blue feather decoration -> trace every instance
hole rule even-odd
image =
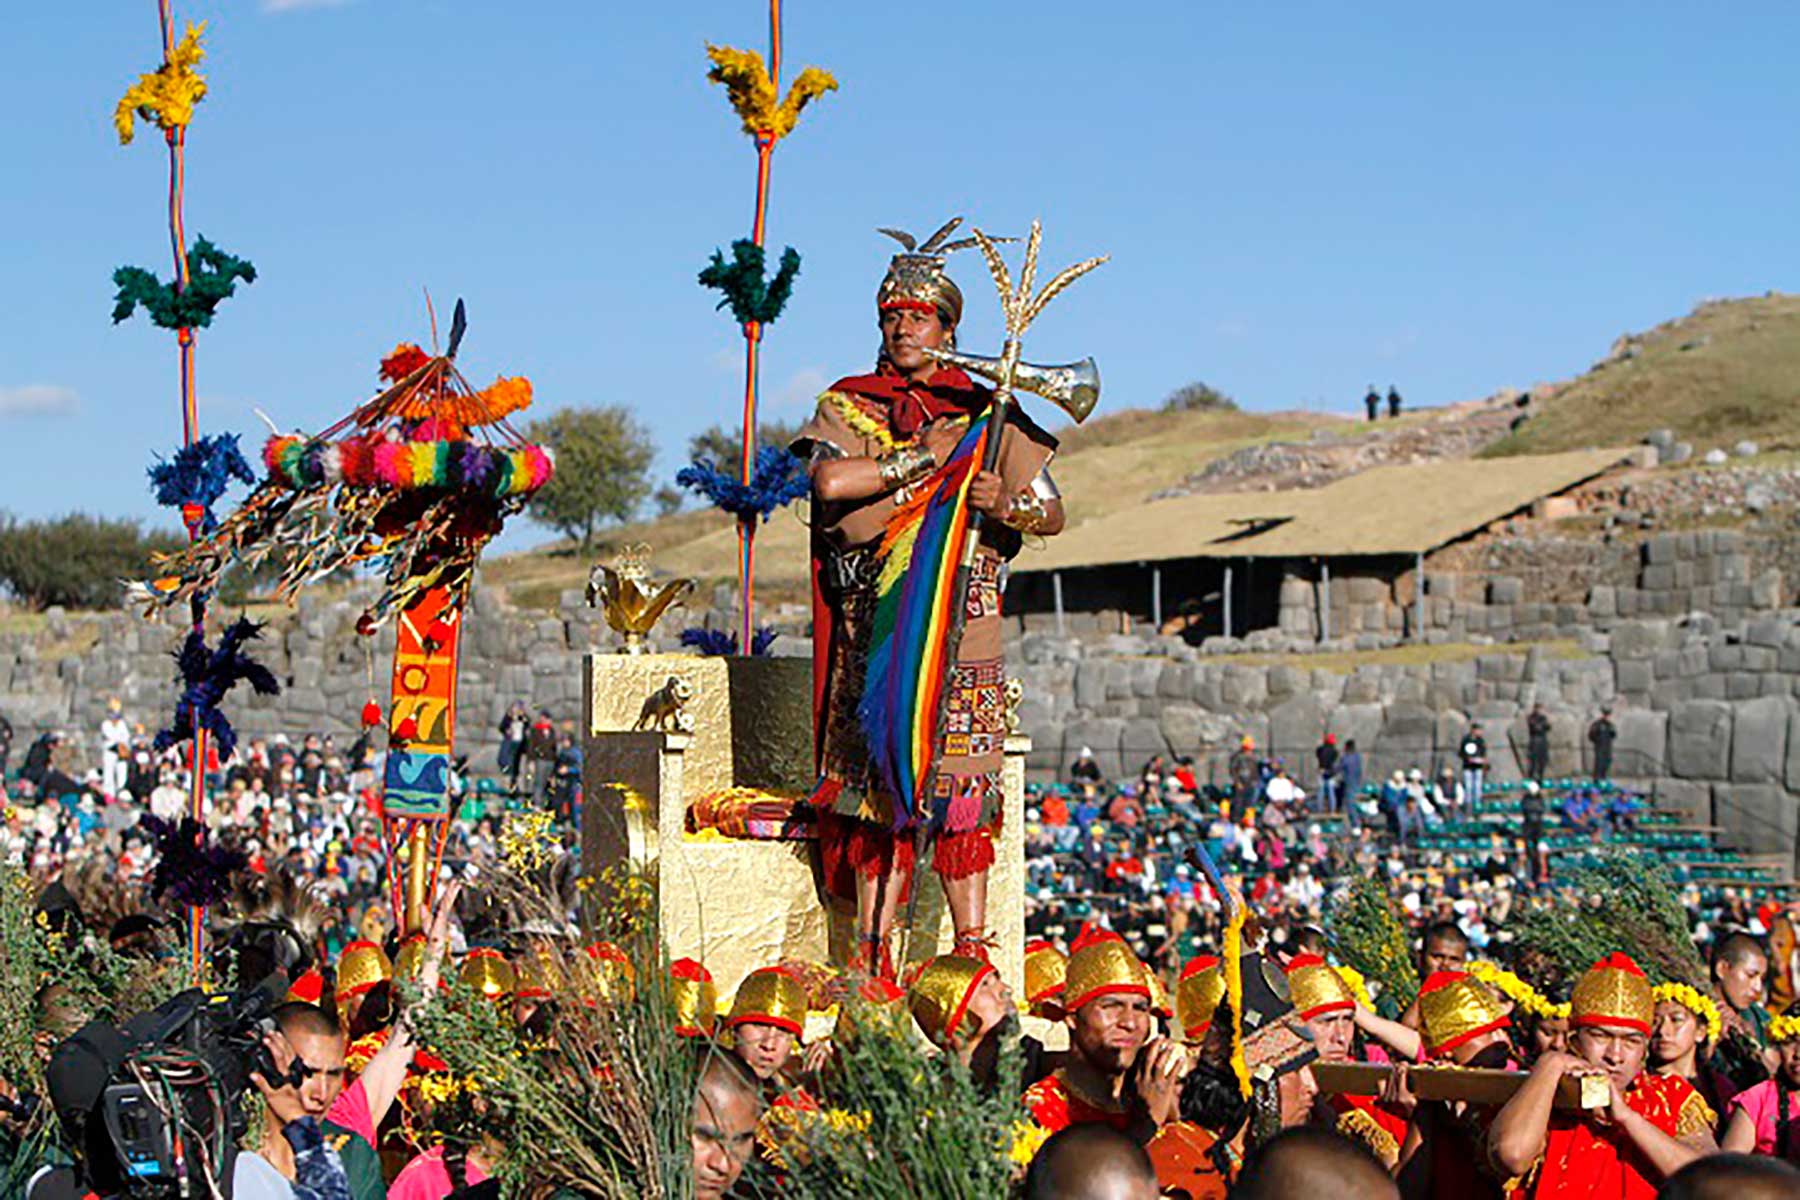
[[[737,633],[691,626],[681,632],[680,641],[683,646],[696,650],[703,656],[731,656],[739,653],[739,639]],[[779,633],[774,626],[765,626],[755,630],[750,651],[753,656],[766,656]]]
[[[220,433],[194,442],[177,450],[169,461],[159,458],[147,471],[157,503],[177,510],[189,504],[199,505],[205,511],[201,531],[211,534],[218,524],[211,508],[225,493],[234,479],[247,485],[254,485],[257,477],[241,452],[238,434]]]
[[[722,470],[709,460],[699,459],[677,473],[676,481],[678,485],[705,496],[718,508],[744,521],[759,515],[765,522],[775,510],[807,494],[810,486],[809,477],[801,460],[782,447],[766,443],[758,449],[751,481],[746,486],[735,471]]]
[[[173,724],[157,734],[154,744],[158,752],[195,736],[198,729],[205,729],[215,739],[221,763],[230,759],[237,744],[237,734],[218,706],[237,682],[248,681],[257,695],[278,695],[281,687],[269,669],[251,659],[242,648],[245,643],[260,636],[262,625],[240,618],[222,634],[217,650],[207,648],[202,629],[191,630],[176,658],[184,689],[177,704]]]
[[[765,520],[780,507],[798,500],[812,487],[812,481],[806,477],[806,465],[781,446],[760,446],[756,452],[756,470],[751,471],[751,482],[745,484],[735,471],[722,471],[707,459],[697,459],[675,474],[675,482],[689,491],[695,491],[740,520],[760,516]]]

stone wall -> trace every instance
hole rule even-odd
[[[1026,682],[1020,725],[1036,745],[1029,764],[1039,779],[1055,774],[1087,744],[1112,776],[1133,772],[1153,753],[1193,754],[1204,773],[1223,778],[1225,761],[1243,734],[1295,765],[1310,784],[1313,750],[1324,732],[1360,742],[1371,780],[1415,765],[1430,771],[1454,761],[1454,748],[1471,720],[1485,725],[1497,779],[1517,778],[1524,755],[1524,713],[1541,701],[1552,718],[1551,772],[1572,775],[1592,765],[1584,731],[1604,702],[1617,704],[1616,775],[1643,782],[1701,823],[1717,823],[1737,845],[1791,853],[1800,821],[1800,611],[1734,604],[1740,582],[1716,577],[1739,552],[1729,535],[1680,535],[1645,543],[1643,568],[1692,564],[1693,571],[1657,572],[1633,602],[1616,593],[1612,616],[1597,606],[1531,605],[1499,578],[1489,588],[1500,603],[1475,605],[1443,596],[1451,622],[1484,613],[1486,635],[1497,636],[1493,613],[1509,613],[1517,637],[1563,636],[1581,650],[1564,658],[1539,645],[1443,651],[1437,662],[1373,663],[1329,671],[1303,653],[1226,657],[1216,641],[1199,650],[1176,639],[1100,633],[1059,637],[1036,628],[1009,640],[1010,670]],[[0,634],[0,709],[16,727],[14,766],[37,733],[54,726],[75,735],[79,765],[98,761],[97,730],[109,697],[120,697],[129,719],[154,729],[169,717],[176,691],[171,657],[181,630],[132,615],[66,616],[55,612],[41,632]],[[582,710],[580,655],[616,644],[598,615],[571,591],[555,613],[520,611],[478,588],[463,642],[457,747],[482,770],[492,765],[499,717],[515,697],[573,722]],[[363,702],[387,699],[392,631],[365,642],[352,629],[361,600],[307,597],[296,612],[272,625],[255,652],[285,683],[280,698],[233,694],[227,709],[244,736],[330,732],[343,744],[356,735]],[[1643,609],[1643,595],[1706,599],[1746,614],[1734,622],[1703,614],[1646,619],[1623,612]],[[720,619],[718,613],[671,613],[666,628]],[[784,635],[776,652],[807,653],[806,640]]]
[[[31,740],[47,728],[62,729],[75,739],[74,762],[84,766],[98,762],[98,728],[110,697],[121,699],[127,719],[153,731],[170,718],[177,691],[172,657],[185,631],[172,622],[152,623],[133,613],[65,615],[53,609],[43,632],[0,634],[0,711],[15,725],[13,768]],[[491,768],[497,749],[497,725],[511,700],[521,699],[561,720],[579,720],[582,703],[581,654],[617,644],[598,611],[584,606],[580,592],[566,592],[558,612],[518,610],[478,587],[461,645],[457,748],[479,767]],[[249,651],[274,672],[284,687],[278,698],[256,697],[245,687],[234,691],[224,707],[241,736],[329,732],[344,746],[359,733],[361,708],[371,696],[387,706],[394,639],[391,625],[367,640],[354,634],[354,621],[368,598],[359,594],[331,599],[305,594],[296,610],[273,620]],[[673,630],[687,623],[678,609],[667,622]]]
[[[1111,778],[1130,777],[1151,754],[1193,755],[1202,778],[1224,779],[1226,761],[1243,735],[1253,737],[1260,751],[1281,757],[1311,787],[1314,749],[1326,732],[1359,742],[1369,781],[1416,766],[1431,773],[1456,762],[1455,749],[1472,721],[1483,725],[1496,780],[1518,780],[1526,754],[1525,717],[1534,703],[1542,703],[1552,723],[1549,769],[1552,776],[1582,774],[1593,766],[1586,730],[1604,704],[1613,704],[1618,731],[1613,774],[1651,790],[1698,822],[1721,825],[1727,844],[1768,853],[1793,854],[1800,820],[1800,613],[1789,609],[1728,627],[1704,614],[1677,620],[1615,620],[1610,633],[1586,632],[1582,656],[1555,657],[1539,645],[1429,662],[1360,665],[1346,672],[1309,666],[1305,654],[1273,662],[1221,661],[1176,640],[1117,635],[1089,643],[1034,632],[1014,642],[1009,669],[1026,683],[1020,726],[1035,742],[1028,765],[1040,780],[1060,773],[1085,745]]]

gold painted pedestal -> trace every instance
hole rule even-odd
[[[696,957],[712,971],[722,997],[729,997],[747,972],[787,957],[842,964],[854,942],[854,908],[823,901],[813,842],[701,839],[685,833],[687,805],[698,796],[730,786],[754,786],[783,795],[803,795],[811,780],[810,659],[593,654],[586,659],[587,693],[583,859],[589,873],[630,860],[644,867],[656,882],[662,935],[671,958]],[[989,884],[988,927],[997,942],[992,959],[1008,983],[1022,982],[1024,870],[1023,841],[1024,762],[1030,739],[1014,736],[1006,744],[1002,827]],[[920,934],[912,938],[906,957],[915,961],[949,950],[955,935],[936,877],[927,872],[917,906]],[[689,721],[667,722],[668,730],[634,730],[648,697],[673,677],[687,683]]]

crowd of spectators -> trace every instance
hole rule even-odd
[[[328,732],[246,738],[224,765],[211,754],[207,772],[209,826],[221,847],[241,852],[259,874],[283,862],[300,878],[315,879],[336,920],[326,934],[330,952],[389,924],[378,781],[383,755],[379,730],[366,729],[345,748]],[[154,835],[142,822],[146,814],[173,825],[189,814],[191,743],[160,751],[143,725],[131,726],[115,704],[92,742],[53,728],[32,740],[15,775],[0,774],[5,819],[0,824],[0,859],[26,868],[35,879],[53,878],[68,864],[99,856],[128,884],[145,879],[155,864]],[[497,855],[500,824],[509,807],[547,808],[557,813],[563,836],[572,840],[580,806],[582,753],[570,721],[556,726],[546,712],[532,716],[517,704],[503,722],[499,772],[475,775],[466,757],[455,758],[450,776],[455,819],[444,854],[451,873],[476,875]]]

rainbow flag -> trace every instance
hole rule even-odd
[[[922,483],[916,495],[891,516],[879,550],[880,572],[864,689],[857,711],[872,761],[896,801],[893,823],[896,830],[908,828],[921,818],[939,719],[938,702],[949,659],[955,580],[968,535],[968,488],[981,463],[988,423],[985,417],[972,424],[947,462]]]

